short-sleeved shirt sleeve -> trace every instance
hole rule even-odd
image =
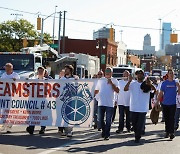
[[[100,80],[98,80],[96,85],[95,90],[100,90],[100,86],[101,88],[100,84]]]
[[[162,82],[160,89],[160,90],[164,92],[165,90],[165,82]]]

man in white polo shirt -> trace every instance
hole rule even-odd
[[[20,79],[20,77],[17,73],[13,71],[13,65],[10,63],[6,63],[5,67],[5,71],[2,75],[1,78],[4,79],[14,79],[12,80]],[[5,130],[8,132],[6,133],[11,133],[12,124],[5,124],[1,127],[1,131]]]
[[[115,78],[112,77],[112,69],[110,68],[106,68],[105,73],[105,78],[102,78],[98,80],[97,85],[95,89],[95,95],[98,94],[98,105],[99,123],[101,129],[102,127],[102,136],[104,139],[105,140],[109,140],[111,124],[112,122],[112,117],[114,109],[114,96],[115,92],[118,93],[119,93],[118,82]],[[106,124],[104,121],[104,117],[106,113]]]
[[[130,101],[130,92],[128,91],[124,91],[124,88],[128,81],[129,71],[127,71],[127,70],[123,72],[123,79],[121,80],[119,80],[119,85],[120,91],[118,95],[117,102],[119,109],[119,122],[118,131],[117,129],[116,133],[122,133],[124,128],[124,117],[126,113],[126,127],[128,132],[130,132],[130,126],[131,128],[130,121],[130,113],[129,109]]]
[[[149,105],[150,93],[151,89],[154,90],[155,90],[155,88],[151,83],[149,79],[145,81],[146,83],[144,87],[144,89],[142,89],[142,84],[144,80],[144,73],[141,69],[140,71],[136,71],[137,79],[136,81],[132,82],[132,77],[133,76],[129,75],[129,80],[125,87],[124,86],[124,91],[130,91],[130,109],[131,113],[132,123],[134,129],[135,135],[135,143],[139,143],[142,133],[143,127],[145,126],[145,122],[146,114],[149,109]]]

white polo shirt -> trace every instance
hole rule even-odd
[[[113,89],[111,84],[108,84],[108,80],[106,78],[102,78],[98,80],[97,85],[95,89],[95,90],[99,90],[98,97],[98,106],[101,106],[114,107],[114,101],[115,93]],[[114,78],[111,78],[111,79],[114,85],[115,84],[118,88],[118,80]]]
[[[132,81],[129,87],[130,95],[130,111],[135,112],[147,112],[149,110],[149,106],[150,92],[146,93],[144,93],[140,87],[142,83],[137,82],[139,81],[134,81],[133,83]]]
[[[120,90],[118,96],[118,105],[129,106],[130,104],[130,91],[124,91],[124,88],[125,86],[128,82],[129,81],[119,80],[119,88]]]
[[[5,72],[4,72],[1,77],[3,79],[15,79],[13,78],[18,79],[20,79],[20,77],[17,73],[13,72],[13,73],[9,75]]]

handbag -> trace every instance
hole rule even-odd
[[[158,105],[156,109],[156,107],[153,107],[150,114],[150,118],[152,122],[152,123],[156,125],[158,123],[159,115],[160,111],[162,111],[162,109],[160,105]]]

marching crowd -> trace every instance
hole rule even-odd
[[[123,133],[124,128],[125,126],[128,132],[134,131],[136,143],[140,142],[141,137],[145,132],[146,115],[149,109],[151,109],[151,97],[155,101],[153,106],[157,111],[161,105],[163,114],[163,119],[165,122],[165,138],[169,138],[172,140],[175,136],[175,130],[177,130],[179,126],[180,104],[180,91],[179,84],[178,80],[174,80],[174,74],[173,70],[169,69],[167,74],[164,78],[164,81],[161,81],[158,85],[156,82],[152,82],[149,78],[144,76],[144,72],[141,70],[135,72],[135,79],[128,71],[124,71],[122,79],[118,81],[118,80],[112,77],[112,68],[106,68],[105,71],[106,72],[100,71],[92,78],[96,78],[95,82],[94,101],[94,128],[102,132],[102,136],[105,140],[109,140],[110,134],[111,124],[113,123],[116,113],[117,106],[119,110],[119,124],[116,133]],[[66,65],[64,69],[60,72],[59,77],[61,79],[78,79],[79,76],[73,75],[74,68],[70,65]],[[10,62],[5,65],[5,72],[1,78],[7,78],[15,80],[20,78],[18,74],[13,71],[13,66]],[[65,135],[68,137],[72,137],[73,133],[73,127],[58,127],[58,131],[61,135]],[[53,79],[48,75],[48,71],[42,67],[38,67],[37,79]],[[6,130],[9,134],[11,129],[12,125],[8,124],[4,124],[1,128],[1,130]],[[29,134],[33,134],[35,126],[29,126],[25,129]],[[38,134],[44,134],[45,132],[46,126],[42,126]]]
[[[95,124],[95,128],[102,129],[102,136],[105,140],[109,140],[110,134],[110,128],[114,117],[113,115],[117,105],[119,109],[119,123],[118,130],[116,130],[116,133],[122,133],[124,128],[124,119],[126,119],[126,123],[127,132],[134,131],[135,135],[135,141],[136,143],[140,142],[141,137],[145,132],[146,115],[149,109],[151,109],[151,97],[154,101],[153,107],[158,111],[161,105],[163,113],[163,118],[165,122],[165,138],[169,138],[172,140],[175,136],[174,132],[178,129],[179,125],[180,106],[179,102],[180,94],[179,81],[174,79],[174,74],[173,70],[169,69],[167,74],[164,78],[164,80],[157,85],[156,81],[153,83],[149,78],[144,76],[144,72],[141,70],[135,72],[136,76],[134,80],[130,73],[128,71],[124,71],[122,80],[117,81],[116,79],[112,78],[112,69],[108,67],[105,71],[105,75],[98,80],[95,91],[95,104],[98,104],[98,110],[97,114],[98,120],[95,120]],[[101,70],[98,74],[102,74]],[[105,121],[103,120],[105,115]],[[97,123],[96,125],[96,121],[100,121]]]

